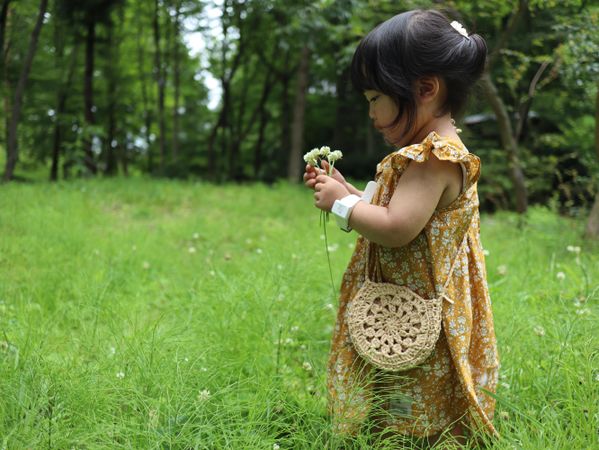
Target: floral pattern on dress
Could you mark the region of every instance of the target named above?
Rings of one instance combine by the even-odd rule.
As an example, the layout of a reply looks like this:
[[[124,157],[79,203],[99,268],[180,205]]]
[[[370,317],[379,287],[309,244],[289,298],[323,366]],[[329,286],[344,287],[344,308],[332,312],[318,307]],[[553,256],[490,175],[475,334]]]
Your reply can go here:
[[[375,179],[379,187],[372,203],[382,206],[388,205],[398,181],[408,164],[427,160],[432,152],[439,159],[460,163],[464,171],[463,189],[457,199],[445,208],[437,209],[421,233],[407,245],[397,248],[377,247],[383,281],[406,286],[424,298],[433,298],[439,293],[447,280],[454,258],[455,266],[445,293],[454,303],[443,301],[442,331],[430,358],[420,366],[400,373],[387,373],[373,367],[359,356],[352,345],[347,326],[347,307],[364,282],[367,242],[361,235],[342,279],[339,308],[333,334],[327,371],[327,381],[329,409],[337,433],[355,435],[369,418],[400,433],[421,437],[439,433],[461,418],[472,428],[481,428],[488,433],[497,434],[492,422],[495,406],[495,400],[483,391],[495,392],[498,378],[499,362],[483,250],[480,239],[480,224],[477,182],[480,175],[480,160],[461,144],[432,132],[421,143],[401,148],[383,159],[378,165]],[[466,244],[459,249],[465,236]]]

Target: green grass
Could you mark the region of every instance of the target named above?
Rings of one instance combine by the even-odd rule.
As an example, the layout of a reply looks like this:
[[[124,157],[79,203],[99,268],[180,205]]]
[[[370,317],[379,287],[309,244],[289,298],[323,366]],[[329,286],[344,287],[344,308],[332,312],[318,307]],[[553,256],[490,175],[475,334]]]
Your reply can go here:
[[[318,215],[307,189],[285,185],[215,186],[207,184],[136,179],[124,180],[77,181],[61,184],[15,184],[0,186],[0,449],[43,448],[139,448],[272,449],[275,442],[282,449],[342,448],[342,440],[332,434],[326,413],[325,368],[337,302],[331,288]],[[559,217],[547,210],[534,208],[522,223],[509,212],[483,217],[482,232],[502,365],[496,423],[502,437],[491,445],[498,449],[589,449],[598,447],[599,395],[599,248],[581,241],[582,222]],[[330,224],[328,233],[333,274],[337,287],[356,240]],[[349,448],[393,448],[391,440],[377,440],[366,432],[343,444]],[[580,255],[567,250],[568,245],[582,247]]]

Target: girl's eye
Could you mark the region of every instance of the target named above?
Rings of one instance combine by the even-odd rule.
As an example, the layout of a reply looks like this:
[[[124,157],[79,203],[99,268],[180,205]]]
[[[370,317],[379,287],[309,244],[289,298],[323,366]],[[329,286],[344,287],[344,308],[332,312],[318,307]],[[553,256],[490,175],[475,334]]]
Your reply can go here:
[[[371,103],[375,102],[380,96],[381,95],[378,95],[373,97],[368,101]]]

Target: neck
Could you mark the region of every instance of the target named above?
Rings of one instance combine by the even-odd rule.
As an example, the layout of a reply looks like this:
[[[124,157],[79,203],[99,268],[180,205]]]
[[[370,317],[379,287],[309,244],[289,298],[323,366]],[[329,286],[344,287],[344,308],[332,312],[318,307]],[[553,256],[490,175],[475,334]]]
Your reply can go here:
[[[401,138],[395,145],[401,148],[405,146],[419,143],[423,141],[430,133],[434,131],[441,136],[448,137],[457,140],[459,140],[455,127],[452,122],[450,114],[445,115],[440,117],[436,117],[422,124],[418,127],[414,129],[414,131]]]

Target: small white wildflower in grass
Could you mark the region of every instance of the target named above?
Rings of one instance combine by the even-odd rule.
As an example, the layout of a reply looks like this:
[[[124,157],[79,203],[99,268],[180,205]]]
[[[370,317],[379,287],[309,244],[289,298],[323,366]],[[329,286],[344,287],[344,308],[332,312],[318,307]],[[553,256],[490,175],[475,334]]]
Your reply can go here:
[[[306,348],[307,348],[305,344],[301,344],[299,348],[302,350],[306,350]]]
[[[499,418],[502,420],[509,420],[510,417],[508,412],[506,411],[500,411],[499,414]]]
[[[355,248],[355,244],[353,243],[348,243],[348,247],[349,249],[353,249]]]
[[[599,382],[599,372],[597,373],[596,373],[595,377],[595,381]]]
[[[310,363],[306,361],[307,362],[304,362],[302,366],[304,370],[309,371],[313,370],[312,369],[312,367]]]
[[[334,305],[332,303],[328,303],[325,307],[327,309],[332,311],[333,309],[334,311]]]
[[[483,251],[483,255],[485,256],[489,256],[490,254],[489,250],[485,249]]]
[[[120,371],[116,373],[116,377],[119,379],[123,379],[125,377],[125,373],[121,371]]]
[[[280,446],[276,443],[274,443],[272,448],[274,449],[272,450],[279,450],[280,448]]]
[[[327,248],[329,252],[334,252],[338,250],[339,246],[339,245],[335,243],[336,244],[329,245]]]
[[[566,250],[572,253],[579,254],[581,251],[581,247],[577,246],[568,245]]]
[[[539,336],[541,337],[545,335],[545,330],[542,326],[538,325],[534,327],[534,333]]]
[[[507,266],[505,265],[501,265],[497,267],[497,271],[500,276],[505,276],[507,273]]]
[[[113,346],[112,345],[109,349],[109,354],[110,356],[114,356],[116,353],[116,348]]]
[[[202,372],[206,372],[209,370],[205,367],[201,367],[200,370]]]
[[[292,338],[289,337],[285,339],[284,344],[287,345],[292,345],[294,342]]]
[[[210,391],[207,389],[205,389],[200,391],[197,397],[199,401],[205,401],[209,399],[211,394],[210,395]]]
[[[195,232],[194,234],[193,232],[192,239],[194,240],[198,240],[200,236],[199,233]]]
[[[566,277],[565,273],[560,271],[556,274],[556,278],[560,281],[563,281]]]
[[[257,254],[262,254],[263,252],[264,251],[260,248],[257,248],[256,251]]]
[[[576,314],[581,315],[586,315],[590,314],[590,310],[587,308],[584,308],[576,310]]]
[[[294,332],[300,331],[299,330],[299,326],[295,325],[291,327],[291,331]]]
[[[211,270],[208,272],[210,276],[214,277],[216,274],[214,270]]]
[[[506,389],[510,389],[510,387],[511,387],[509,383],[504,382],[500,382],[499,385]]]
[[[184,357],[183,361],[185,362],[189,362],[189,358],[188,357]]]
[[[281,264],[277,264],[277,266],[276,266],[278,270],[282,271],[284,268],[285,267]]]
[[[142,265],[143,269],[148,270],[150,267],[150,263],[148,261],[144,261]]]
[[[285,299],[285,295],[282,293],[280,293],[277,298],[278,301],[283,301]]]
[[[574,306],[578,308],[582,305],[582,304],[578,298],[576,298],[573,302]]]
[[[192,246],[191,246],[188,248],[188,252],[191,254],[195,254],[196,252],[196,248]]]

